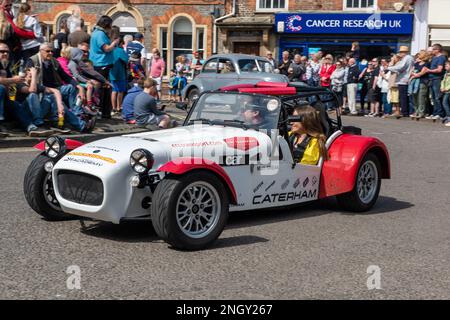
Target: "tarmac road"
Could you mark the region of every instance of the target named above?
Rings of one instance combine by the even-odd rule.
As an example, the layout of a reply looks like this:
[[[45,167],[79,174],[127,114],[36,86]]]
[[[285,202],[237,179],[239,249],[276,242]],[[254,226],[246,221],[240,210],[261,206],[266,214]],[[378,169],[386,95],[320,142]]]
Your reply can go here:
[[[45,222],[29,208],[24,198],[22,188],[23,176],[27,166],[36,153],[27,149],[5,149],[0,151],[1,180],[0,187],[2,198],[0,208],[0,299],[294,299],[450,299],[450,218],[449,201],[450,179],[450,128],[428,122],[417,123],[407,120],[389,120],[346,117],[343,122],[363,127],[363,134],[378,136],[389,147],[392,164],[393,179],[383,182],[379,201],[370,213],[354,214],[340,211],[332,201],[289,210],[269,211],[231,216],[229,224],[213,248],[199,252],[181,252],[170,249],[165,243],[158,239],[149,223],[129,223],[119,226],[106,223],[92,224],[90,230],[81,232],[79,220],[64,222]],[[69,290],[66,285],[68,266],[79,266],[81,273],[81,289]],[[371,264],[379,267],[381,289],[368,290],[368,268]]]

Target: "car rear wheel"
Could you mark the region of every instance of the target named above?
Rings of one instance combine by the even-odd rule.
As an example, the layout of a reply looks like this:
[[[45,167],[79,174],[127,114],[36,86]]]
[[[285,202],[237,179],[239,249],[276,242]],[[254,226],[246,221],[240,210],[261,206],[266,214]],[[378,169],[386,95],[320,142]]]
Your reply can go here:
[[[61,209],[57,199],[56,198],[53,187],[52,174],[45,170],[45,165],[50,159],[46,156],[41,154],[35,158],[29,166],[25,174],[23,187],[26,200],[32,209],[47,220],[52,221],[58,221],[71,219],[75,216],[64,213]]]
[[[372,153],[368,153],[363,159],[360,165],[356,176],[356,180],[352,191],[348,193],[336,196],[339,204],[343,209],[356,212],[362,212],[370,210],[377,201],[381,185],[380,167],[380,163],[377,157]]]
[[[189,107],[191,107],[199,97],[200,95],[200,93],[198,89],[196,88],[194,88],[190,90],[188,95]]]
[[[208,172],[200,171],[202,172],[192,172],[182,176],[173,176],[165,178],[158,184],[153,197],[151,213],[152,221],[154,227],[157,234],[168,243],[177,249],[186,250],[198,250],[206,248],[219,237],[225,226],[228,216],[228,210],[229,202],[226,190],[222,182],[215,176]]]

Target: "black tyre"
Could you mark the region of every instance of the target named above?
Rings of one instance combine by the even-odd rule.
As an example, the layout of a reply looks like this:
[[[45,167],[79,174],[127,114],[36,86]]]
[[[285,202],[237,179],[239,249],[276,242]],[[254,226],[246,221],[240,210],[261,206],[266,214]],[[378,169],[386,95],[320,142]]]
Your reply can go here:
[[[45,170],[44,165],[50,159],[46,156],[41,154],[35,158],[29,166],[25,174],[23,187],[26,200],[32,209],[47,220],[54,221],[58,221],[71,219],[75,216],[62,212],[54,193],[52,179],[52,175]]]
[[[152,223],[157,234],[176,249],[187,250],[198,250],[206,248],[219,237],[227,222],[229,205],[228,193],[223,184],[215,175],[205,171],[198,171],[179,176],[173,176],[163,179],[158,185],[153,196],[151,212]]]
[[[198,89],[196,88],[194,88],[190,90],[187,97],[188,99],[189,107],[191,107],[199,97],[200,95],[200,93]]]
[[[362,160],[357,172],[356,179],[353,190],[351,192],[336,196],[337,198],[338,204],[345,210],[356,212],[364,212],[370,210],[377,201],[381,185],[381,177],[380,162],[374,153],[368,153]]]

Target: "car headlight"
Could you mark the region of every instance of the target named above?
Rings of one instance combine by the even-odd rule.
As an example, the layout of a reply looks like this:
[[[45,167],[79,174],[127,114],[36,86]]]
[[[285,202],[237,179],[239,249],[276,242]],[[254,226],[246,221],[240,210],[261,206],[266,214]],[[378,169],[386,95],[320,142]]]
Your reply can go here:
[[[48,138],[47,138],[45,142],[45,152],[48,157],[54,159],[64,154],[66,148],[65,141],[61,137],[53,136]]]
[[[132,152],[130,158],[130,164],[132,168],[135,172],[140,174],[147,173],[152,167],[154,163],[154,159],[152,153],[144,149],[137,149]]]

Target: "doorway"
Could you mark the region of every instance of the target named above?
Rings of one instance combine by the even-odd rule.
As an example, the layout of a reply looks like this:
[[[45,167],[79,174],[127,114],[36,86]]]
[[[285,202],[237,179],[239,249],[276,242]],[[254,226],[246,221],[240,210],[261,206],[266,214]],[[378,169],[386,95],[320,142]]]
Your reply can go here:
[[[233,42],[233,52],[236,53],[246,54],[259,56],[260,54],[260,43],[258,42]]]

